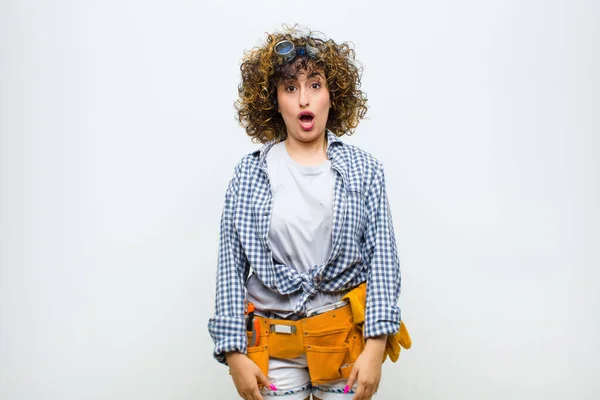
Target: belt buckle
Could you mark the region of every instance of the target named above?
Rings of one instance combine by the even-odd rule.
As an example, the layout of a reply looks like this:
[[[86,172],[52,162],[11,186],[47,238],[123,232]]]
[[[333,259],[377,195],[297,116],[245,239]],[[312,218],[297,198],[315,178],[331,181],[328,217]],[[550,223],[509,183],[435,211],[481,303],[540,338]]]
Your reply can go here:
[[[270,331],[271,333],[290,334],[295,334],[296,332],[296,327],[292,325],[287,325],[271,324],[270,327]]]

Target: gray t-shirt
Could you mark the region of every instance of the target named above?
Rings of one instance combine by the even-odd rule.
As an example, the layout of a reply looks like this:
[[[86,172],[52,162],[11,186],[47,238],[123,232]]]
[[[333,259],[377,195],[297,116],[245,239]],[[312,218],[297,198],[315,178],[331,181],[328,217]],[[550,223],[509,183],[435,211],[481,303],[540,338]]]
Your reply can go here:
[[[313,266],[323,264],[330,255],[332,242],[333,189],[336,175],[329,160],[315,166],[304,166],[296,162],[288,154],[283,141],[272,146],[266,157],[267,166],[273,198],[273,207],[268,238],[274,259],[278,262],[291,266],[302,272],[308,272]],[[280,317],[288,317],[294,309],[301,295],[300,292],[284,296],[270,290],[262,284],[256,275],[252,275],[246,284],[248,300],[253,302],[257,310],[269,311]],[[343,294],[318,292],[306,303],[309,310],[339,301]]]

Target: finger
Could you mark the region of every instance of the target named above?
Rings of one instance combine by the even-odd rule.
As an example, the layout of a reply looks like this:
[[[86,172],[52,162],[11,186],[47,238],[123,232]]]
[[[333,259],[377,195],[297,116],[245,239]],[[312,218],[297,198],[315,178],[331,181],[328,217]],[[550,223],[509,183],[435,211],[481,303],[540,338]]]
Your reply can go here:
[[[276,391],[277,389],[275,385],[271,383],[261,370],[259,368],[258,372],[257,377],[261,384],[265,386],[266,388],[270,388],[271,390]]]
[[[364,389],[363,396],[365,400],[371,398],[374,392],[373,387],[373,385],[370,385],[366,384],[365,386],[364,384]]]
[[[254,387],[250,387],[244,390],[243,393],[242,398],[246,400],[263,400],[263,398],[260,393],[260,389],[258,388],[258,384],[255,384]]]
[[[251,399],[254,400],[263,400],[263,397],[260,392],[258,388],[257,388],[252,392],[252,396]]]
[[[369,386],[365,386],[365,388],[364,395],[365,399],[370,399],[373,395],[375,391],[373,385],[367,385]]]
[[[353,396],[353,400],[364,400],[365,396],[365,394],[364,385],[361,385],[360,382],[359,382],[357,390],[354,397]]]
[[[254,398],[252,394],[253,393],[243,393],[245,394],[241,397],[245,400],[254,400]]]
[[[375,396],[377,394],[378,388],[378,384],[375,384],[373,387],[372,391],[371,396]]]
[[[358,375],[359,370],[355,367],[354,367],[351,372],[346,383],[346,387],[345,388],[344,393],[347,393],[354,385]]]

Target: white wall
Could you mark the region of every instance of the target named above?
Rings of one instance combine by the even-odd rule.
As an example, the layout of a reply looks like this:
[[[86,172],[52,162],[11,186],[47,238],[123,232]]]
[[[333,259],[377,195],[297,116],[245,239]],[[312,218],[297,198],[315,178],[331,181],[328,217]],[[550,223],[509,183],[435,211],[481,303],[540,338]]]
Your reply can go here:
[[[597,399],[600,391],[600,297],[597,288],[600,277],[600,186],[600,58],[599,3],[591,0],[478,2],[471,0],[408,2],[325,1],[315,2],[247,1],[221,3],[216,1],[62,1],[4,0],[0,5],[0,392],[1,400],[156,399],[232,399],[237,397],[226,369],[211,359],[212,343],[205,327],[212,312],[219,220],[226,184],[239,157],[255,148],[233,118],[241,54],[283,23],[300,22],[339,41],[352,40],[365,67],[363,85],[370,99],[369,118],[348,141],[364,147],[385,163],[404,277],[400,307],[415,344],[396,364],[386,364],[379,398],[420,400],[475,399]]]

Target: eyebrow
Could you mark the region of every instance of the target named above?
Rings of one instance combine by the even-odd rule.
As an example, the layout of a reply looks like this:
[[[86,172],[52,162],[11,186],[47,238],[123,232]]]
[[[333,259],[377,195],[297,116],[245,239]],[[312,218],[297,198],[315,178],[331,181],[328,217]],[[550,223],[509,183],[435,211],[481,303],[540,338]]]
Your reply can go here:
[[[321,72],[313,72],[306,77],[309,79],[315,77],[319,77],[324,79],[324,78]]]
[[[290,83],[295,82],[298,80],[298,75],[295,75],[284,79],[282,79],[280,84],[286,84]],[[311,79],[317,77],[323,79],[325,79],[322,73],[320,72],[311,72],[307,77],[307,79]]]

